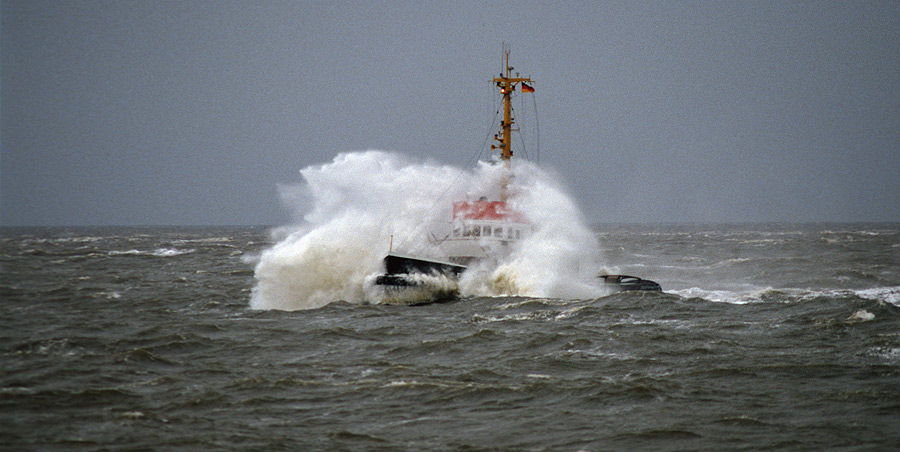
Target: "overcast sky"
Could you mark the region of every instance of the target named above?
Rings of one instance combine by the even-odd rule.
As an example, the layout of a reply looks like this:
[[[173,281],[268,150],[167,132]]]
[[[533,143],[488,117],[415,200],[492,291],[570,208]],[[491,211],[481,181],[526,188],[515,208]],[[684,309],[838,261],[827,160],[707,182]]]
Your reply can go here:
[[[634,2],[579,1],[515,2],[12,1],[2,1],[0,223],[8,225],[284,224],[290,216],[279,200],[278,185],[300,182],[299,169],[328,162],[341,152],[381,148],[463,168],[482,143],[493,118],[490,79],[499,71],[501,43],[510,43],[513,67],[535,80],[541,164],[558,174],[591,222],[894,221],[900,221],[900,2],[735,2]]]

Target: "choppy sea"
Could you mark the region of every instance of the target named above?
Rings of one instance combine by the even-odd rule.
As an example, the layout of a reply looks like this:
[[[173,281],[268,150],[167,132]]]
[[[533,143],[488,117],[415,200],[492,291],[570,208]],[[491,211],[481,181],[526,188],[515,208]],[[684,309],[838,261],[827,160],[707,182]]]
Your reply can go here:
[[[900,224],[765,224],[761,225],[603,225],[595,227],[609,268],[660,282],[664,293],[621,293],[595,299],[472,298],[412,307],[335,302],[314,310],[290,311],[249,309],[254,257],[270,244],[268,229],[255,227],[161,228],[4,228],[0,244],[0,450],[206,451],[243,450],[428,451],[565,451],[768,450],[863,451],[900,450]]]

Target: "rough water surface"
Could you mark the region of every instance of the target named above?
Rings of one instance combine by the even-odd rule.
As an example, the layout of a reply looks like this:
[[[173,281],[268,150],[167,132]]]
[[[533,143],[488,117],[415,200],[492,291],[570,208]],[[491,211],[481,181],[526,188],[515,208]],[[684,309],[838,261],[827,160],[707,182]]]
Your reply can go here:
[[[250,309],[254,257],[271,244],[266,228],[85,228],[3,229],[0,253],[0,447],[4,450],[346,450],[353,451],[834,450],[896,450],[900,435],[900,225],[896,224],[599,226],[595,230],[606,269],[660,281],[665,293],[623,293],[588,299],[481,297],[413,307],[345,303],[337,299],[318,309],[291,311]]]

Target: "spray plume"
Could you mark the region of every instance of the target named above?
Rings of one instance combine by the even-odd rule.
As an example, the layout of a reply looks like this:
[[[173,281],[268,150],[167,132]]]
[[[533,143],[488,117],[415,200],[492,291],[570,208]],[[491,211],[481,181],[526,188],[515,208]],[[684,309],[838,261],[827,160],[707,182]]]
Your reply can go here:
[[[283,188],[282,197],[296,213],[295,224],[278,230],[275,244],[261,253],[255,269],[256,286],[252,289],[251,308],[291,310],[317,308],[335,301],[354,303],[378,302],[369,289],[374,275],[384,272],[382,260],[393,244],[393,251],[426,258],[446,259],[436,242],[448,235],[452,201],[494,196],[502,175],[501,166],[482,163],[472,170],[464,171],[448,166],[414,161],[398,153],[379,151],[341,153],[330,163],[301,169],[302,185]],[[586,298],[604,295],[604,289],[595,282],[600,254],[596,237],[585,224],[578,209],[555,179],[534,165],[520,160],[514,167],[510,204],[528,217],[534,229],[532,234],[517,243],[508,256],[490,264],[475,265],[465,272],[459,282],[460,296],[489,296],[504,295],[571,298]]]

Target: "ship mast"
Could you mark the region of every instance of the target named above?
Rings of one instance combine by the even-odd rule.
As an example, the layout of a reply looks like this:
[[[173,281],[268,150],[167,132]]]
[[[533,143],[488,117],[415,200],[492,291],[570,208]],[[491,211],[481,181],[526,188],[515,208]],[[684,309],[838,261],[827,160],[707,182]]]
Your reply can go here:
[[[525,84],[525,82],[532,83],[531,79],[527,77],[519,77],[517,72],[516,77],[511,77],[513,68],[509,64],[509,50],[504,48],[503,55],[503,63],[504,67],[503,72],[492,80],[500,90],[503,97],[503,106],[504,116],[501,125],[501,131],[494,135],[494,139],[501,144],[498,145],[491,145],[491,149],[501,149],[501,153],[500,157],[506,169],[506,173],[501,184],[500,200],[505,202],[508,196],[507,190],[510,174],[510,161],[513,154],[511,147],[511,132],[519,130],[512,128],[515,121],[512,115],[511,95],[519,83]]]

